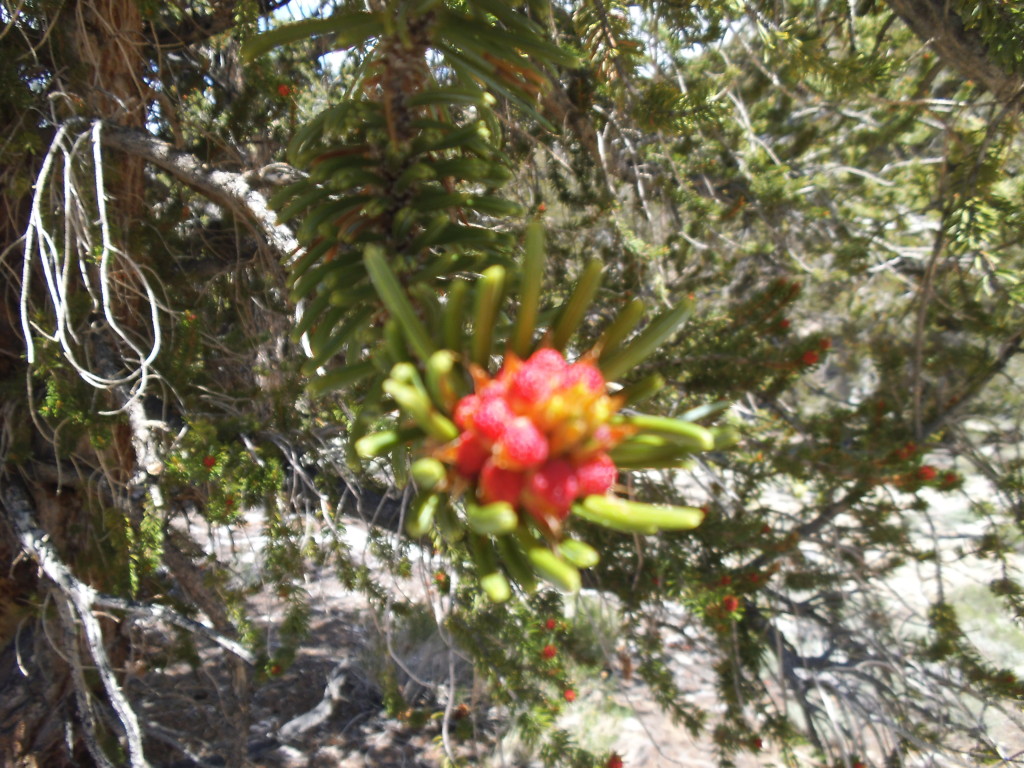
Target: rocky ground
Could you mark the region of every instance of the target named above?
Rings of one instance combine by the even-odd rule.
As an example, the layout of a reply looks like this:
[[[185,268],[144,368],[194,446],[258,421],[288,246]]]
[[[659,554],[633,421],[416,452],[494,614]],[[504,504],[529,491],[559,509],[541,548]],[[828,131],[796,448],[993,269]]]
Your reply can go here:
[[[471,670],[436,635],[411,637],[377,625],[364,596],[345,588],[327,569],[315,569],[309,575],[308,588],[313,600],[310,632],[292,665],[252,687],[249,703],[249,765],[270,768],[364,768],[431,767],[443,765],[446,749],[469,765],[506,767],[540,765],[481,694],[473,706],[451,707],[447,739],[443,731],[443,698],[428,719],[389,717],[384,709],[378,677],[384,655],[390,653],[407,672],[404,683],[408,694],[447,684],[453,657],[461,688],[474,690]],[[617,751],[626,766],[710,768],[717,764],[711,741],[694,739],[684,728],[674,725],[653,701],[648,688],[629,671],[628,653],[609,648],[606,670],[592,680],[578,682],[576,702],[567,706],[559,722],[579,744],[597,752]],[[155,766],[224,766],[233,731],[230,669],[221,650],[203,648],[199,664],[152,665],[130,685],[137,700],[143,700],[143,716],[157,734],[147,751]],[[676,655],[676,675],[689,703],[715,711],[712,662],[683,635],[666,638]],[[211,547],[232,549],[241,570],[260,552],[258,516],[251,515],[248,540],[211,541]],[[255,595],[250,610],[268,627],[280,619],[281,601],[269,594]],[[389,584],[392,589],[431,602],[429,573]],[[771,744],[763,744],[761,754],[740,755],[739,768],[774,763]],[[369,557],[365,528],[351,524],[346,534],[354,551]],[[153,660],[167,652],[171,638],[154,628],[149,637]],[[583,594],[580,600],[601,601],[598,595]]]
[[[380,624],[363,595],[347,589],[327,570],[311,569],[306,586],[312,600],[311,630],[294,663],[276,675],[253,684],[247,696],[249,765],[271,768],[382,768],[442,766],[447,753],[473,766],[510,768],[540,765],[474,684],[470,667],[434,632],[411,633]],[[657,708],[647,687],[629,672],[629,648],[606,648],[607,664],[603,674],[577,685],[577,701],[566,707],[559,722],[581,745],[598,753],[619,752],[626,766],[710,768],[717,765],[715,749],[709,738],[695,739]],[[130,687],[155,735],[148,751],[155,766],[223,766],[236,726],[239,702],[231,698],[231,670],[222,651],[204,648],[198,664],[147,665]],[[946,511],[942,531],[922,523],[922,536],[933,536],[948,557],[938,559],[948,598],[955,603],[966,630],[988,659],[1024,673],[1024,634],[1008,620],[998,619],[984,585],[991,576],[957,547],[980,532],[979,523],[960,508]],[[683,633],[664,638],[674,653],[674,674],[689,703],[716,712],[713,660]],[[933,562],[928,573],[910,565],[891,580],[892,620],[914,633],[935,582]],[[387,655],[399,663],[408,700],[421,691],[442,691],[432,706],[403,717],[389,717],[383,707],[381,677]],[[260,516],[252,512],[247,528],[229,542],[213,536],[207,543],[223,557],[231,552],[243,577],[261,555]],[[386,589],[434,607],[439,603],[431,577],[434,565],[424,561],[405,580],[383,575]],[[1007,765],[1019,763],[1024,749],[1024,724],[995,711],[978,716],[1000,736]],[[262,591],[253,598],[249,613],[270,629],[280,621],[281,600]],[[764,741],[759,752],[740,752],[738,768],[781,763],[774,744]],[[373,566],[366,526],[350,523],[345,535],[353,552]],[[462,691],[477,691],[466,704],[445,706],[443,692],[454,674]],[[154,658],[158,659],[173,638],[153,628]],[[584,594],[574,600],[591,601],[590,611],[615,610],[598,595]],[[686,626],[686,616],[679,606],[667,606],[674,626]],[[798,764],[812,765],[809,754],[795,756]]]

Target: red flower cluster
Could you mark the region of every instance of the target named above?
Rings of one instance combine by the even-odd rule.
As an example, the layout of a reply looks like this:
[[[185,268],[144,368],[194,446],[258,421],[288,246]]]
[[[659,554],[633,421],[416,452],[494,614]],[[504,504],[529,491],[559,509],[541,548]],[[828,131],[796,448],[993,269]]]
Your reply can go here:
[[[607,394],[605,381],[599,369],[589,362],[568,363],[561,352],[543,347],[525,361],[509,354],[501,371],[492,379],[480,370],[474,372],[476,392],[459,400],[454,411],[454,421],[462,433],[440,456],[453,465],[458,476],[474,482],[480,503],[507,502],[518,510],[525,510],[543,529],[557,536],[573,502],[588,495],[607,493],[617,478],[617,468],[606,452],[628,434],[628,429],[607,423],[621,402]]]

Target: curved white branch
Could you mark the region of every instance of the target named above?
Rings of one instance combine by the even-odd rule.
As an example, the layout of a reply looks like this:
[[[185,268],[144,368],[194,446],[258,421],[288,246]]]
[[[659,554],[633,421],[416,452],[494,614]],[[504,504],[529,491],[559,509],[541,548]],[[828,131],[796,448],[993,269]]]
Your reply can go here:
[[[244,174],[206,168],[194,155],[176,149],[172,145],[139,131],[104,125],[102,141],[104,145],[142,158],[163,169],[182,182],[198,190],[211,200],[256,225],[269,243],[283,258],[292,258],[299,249],[299,244],[290,229],[278,223],[264,196],[249,184]]]
[[[19,483],[7,481],[2,500],[23,547],[38,563],[43,572],[57,587],[73,607],[81,624],[89,651],[109,700],[124,730],[128,760],[131,768],[148,768],[143,749],[141,730],[135,713],[118,684],[105,649],[101,626],[92,611],[96,602],[96,591],[75,577],[50,543],[46,534],[35,525],[31,502]]]

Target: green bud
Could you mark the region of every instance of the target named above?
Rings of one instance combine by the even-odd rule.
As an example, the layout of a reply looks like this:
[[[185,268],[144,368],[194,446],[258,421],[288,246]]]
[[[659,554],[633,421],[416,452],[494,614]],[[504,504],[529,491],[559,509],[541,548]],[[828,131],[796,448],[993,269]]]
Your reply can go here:
[[[527,551],[527,556],[536,573],[543,579],[562,591],[568,593],[574,593],[579,591],[581,584],[581,580],[578,570],[571,564],[544,546],[534,546]]]
[[[413,539],[417,539],[427,534],[433,525],[434,518],[440,506],[445,503],[443,497],[437,494],[421,494],[415,501],[410,510],[405,525],[407,534]]]
[[[413,462],[410,472],[418,488],[423,491],[430,491],[442,483],[447,478],[447,471],[443,463],[431,457],[423,457]]]
[[[597,564],[600,560],[598,552],[592,547],[584,542],[572,539],[565,539],[558,544],[558,550],[561,555],[573,565],[579,568],[590,568]]]
[[[670,418],[640,414],[633,414],[621,417],[621,422],[632,425],[643,431],[667,436],[670,440],[680,446],[693,451],[706,451],[715,449],[715,437],[709,429],[693,423]]]
[[[373,458],[381,455],[387,452],[397,445],[401,439],[398,431],[394,430],[387,430],[367,435],[357,440],[355,444],[356,451],[359,456],[364,459]]]
[[[703,521],[705,514],[701,508],[647,504],[605,495],[590,495],[573,507],[574,513],[586,520],[616,530],[625,532],[654,533],[659,529],[670,530],[682,530],[695,528]]]
[[[724,426],[711,429],[714,439],[714,446],[715,450],[723,450],[734,446],[739,443],[742,437],[738,429],[731,426]]]
[[[467,523],[470,529],[476,533],[490,535],[499,535],[509,533],[515,530],[519,524],[518,516],[512,505],[506,502],[496,502],[485,505],[479,505],[471,501],[466,501],[466,509]]]
[[[511,597],[511,587],[505,575],[499,571],[494,571],[481,577],[479,582],[481,587],[491,602],[498,604],[505,602]]]

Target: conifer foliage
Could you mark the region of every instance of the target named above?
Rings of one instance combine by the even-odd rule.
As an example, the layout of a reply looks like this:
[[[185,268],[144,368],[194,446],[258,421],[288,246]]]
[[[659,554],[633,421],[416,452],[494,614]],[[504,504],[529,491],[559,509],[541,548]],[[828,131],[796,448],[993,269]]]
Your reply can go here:
[[[312,585],[328,573],[366,605],[366,626],[383,628],[382,651],[328,681],[321,714],[358,694],[396,730],[432,734],[449,765],[518,742],[524,763],[627,766],[638,753],[615,732],[570,733],[571,721],[623,717],[605,694],[634,681],[724,767],[755,759],[804,766],[1019,764],[1024,732],[1019,722],[1022,511],[1020,377],[1024,142],[1019,131],[1024,15],[997,0],[760,1],[337,0],[292,17],[298,4],[268,0],[0,2],[0,298],[0,765],[231,764],[262,759],[249,716],[262,691],[280,692],[310,637]],[[185,700],[211,730],[179,730],[155,680],[184,679],[187,666],[203,673]],[[420,674],[395,647],[408,637],[444,645],[445,675]],[[687,697],[695,665],[704,672],[712,707]],[[366,552],[353,551],[346,525],[365,531]],[[286,741],[305,727],[300,718],[272,735]]]
[[[716,448],[716,433],[683,420],[614,416],[630,397],[608,395],[604,374],[620,375],[656,349],[691,312],[687,301],[657,317],[632,343],[622,344],[643,316],[634,304],[582,360],[569,364],[562,353],[589,312],[600,283],[602,263],[589,261],[543,338],[538,322],[545,270],[542,224],[530,224],[524,267],[512,269],[523,304],[514,324],[505,321],[506,266],[516,264],[515,240],[505,229],[526,211],[497,193],[511,175],[496,105],[501,97],[524,118],[553,131],[538,110],[537,96],[551,87],[547,74],[576,60],[547,39],[545,27],[516,8],[493,2],[451,7],[441,2],[400,6],[398,13],[343,10],[324,20],[291,24],[258,37],[248,45],[249,55],[316,33],[331,33],[334,46],[359,47],[374,39],[351,97],[327,108],[297,132],[289,148],[290,159],[310,174],[275,196],[283,220],[299,218],[298,235],[305,252],[291,267],[292,300],[304,304],[297,332],[309,335],[310,360],[304,366],[315,394],[366,381],[398,406],[408,425],[364,435],[358,425],[352,435],[356,452],[365,459],[389,452],[393,464],[407,462],[410,441],[425,495],[416,500],[410,531],[423,536],[439,514],[451,536],[470,530],[469,545],[490,598],[502,603],[512,594],[490,551],[492,534],[514,579],[535,590],[535,574],[572,593],[580,587],[576,566],[594,565],[598,554],[582,542],[561,543],[564,521],[575,503],[580,517],[626,532],[692,528],[703,518],[700,510],[604,499],[615,480],[614,450],[633,467],[676,464],[691,452]],[[362,424],[388,406],[365,398],[358,406]],[[493,353],[508,349],[501,371],[491,380],[487,372]],[[464,521],[448,507],[453,495],[464,499]],[[452,465],[452,476],[443,480],[429,459]],[[367,322],[385,324],[384,334],[367,333]],[[481,278],[467,283],[459,274],[482,269]],[[472,377],[476,391],[455,401]],[[370,289],[379,296],[379,309],[366,299]],[[719,432],[718,447],[724,447],[731,433]],[[462,300],[472,294],[471,312]]]

